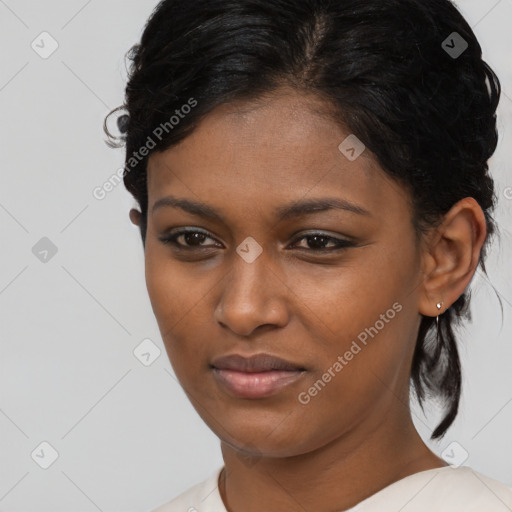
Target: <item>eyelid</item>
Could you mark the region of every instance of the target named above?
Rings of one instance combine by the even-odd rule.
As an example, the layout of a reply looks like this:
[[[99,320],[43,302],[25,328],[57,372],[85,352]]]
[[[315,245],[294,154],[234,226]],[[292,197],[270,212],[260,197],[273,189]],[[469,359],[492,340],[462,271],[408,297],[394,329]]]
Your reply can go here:
[[[344,242],[350,243],[355,243],[356,241],[354,238],[347,235],[343,235],[326,230],[316,229],[312,229],[304,231],[304,230],[299,231],[292,236],[292,240],[300,239],[304,237],[311,236],[315,236],[315,235],[333,239]]]
[[[309,249],[301,246],[297,249],[311,253],[329,253],[343,250],[357,245],[355,241],[349,237],[345,237],[320,230],[314,230],[300,231],[293,235],[290,245],[293,246],[305,238],[316,236],[323,238],[329,239],[329,243],[334,243],[336,247],[315,249]],[[176,239],[183,235],[197,233],[203,234],[205,237],[220,243],[204,229],[192,227],[186,227],[182,228],[177,228],[169,230],[166,234],[158,238],[162,243],[172,245],[178,250],[190,251],[208,249],[215,247],[219,247],[212,244],[206,245],[189,246],[177,243]]]
[[[329,254],[327,253],[340,252],[347,248],[356,246],[356,242],[347,238],[340,237],[339,235],[334,236],[325,232],[319,231],[314,231],[310,232],[302,233],[293,240],[290,245],[293,246],[298,242],[309,237],[317,236],[323,238],[330,240],[326,243],[333,243],[336,245],[334,247],[317,249],[310,249],[303,247],[299,247],[298,250],[302,250],[306,252],[322,254],[322,253]]]
[[[168,243],[173,245],[177,248],[187,250],[194,249],[193,246],[188,247],[185,245],[177,244],[175,241],[177,238],[183,235],[190,234],[199,233],[212,240],[219,243],[214,236],[211,235],[208,231],[201,228],[189,227],[179,228],[172,229],[167,232],[161,237],[158,239],[164,243]],[[195,246],[199,249],[204,248],[208,248],[212,247],[212,244],[205,246]]]

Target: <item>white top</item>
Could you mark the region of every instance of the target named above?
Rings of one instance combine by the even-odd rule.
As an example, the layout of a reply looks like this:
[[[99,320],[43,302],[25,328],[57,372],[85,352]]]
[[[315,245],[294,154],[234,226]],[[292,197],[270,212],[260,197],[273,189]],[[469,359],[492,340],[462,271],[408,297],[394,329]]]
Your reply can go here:
[[[512,488],[496,480],[489,478],[467,466],[458,466],[453,465],[428,470],[413,474],[395,482],[362,501],[357,505],[343,512],[503,512],[512,512]],[[184,492],[170,502],[159,507],[151,512],[227,512],[219,491],[218,481],[222,467],[219,468],[205,480]]]

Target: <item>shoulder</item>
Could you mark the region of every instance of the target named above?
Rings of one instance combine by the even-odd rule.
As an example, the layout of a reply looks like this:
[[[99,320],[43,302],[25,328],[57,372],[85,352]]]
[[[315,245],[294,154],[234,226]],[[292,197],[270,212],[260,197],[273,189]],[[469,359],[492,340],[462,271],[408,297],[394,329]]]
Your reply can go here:
[[[453,511],[455,506],[462,507],[468,511],[475,510],[485,510],[489,512],[500,511],[510,511],[512,508],[512,488],[475,470],[468,466],[461,466],[459,467],[449,467],[444,471],[439,471],[433,481],[434,484],[431,495],[435,493],[437,501],[441,504],[443,501],[452,505]]]
[[[399,510],[403,512],[429,512],[433,510],[441,512],[510,512],[512,508],[512,489],[503,483],[482,474],[467,466],[449,466],[425,471],[410,476],[391,485],[379,493],[362,502],[350,511],[371,512],[375,511],[384,512],[391,510]]]
[[[213,472],[208,478],[183,492],[171,501],[160,506],[150,512],[226,512],[218,487],[218,480],[222,467],[220,467]]]

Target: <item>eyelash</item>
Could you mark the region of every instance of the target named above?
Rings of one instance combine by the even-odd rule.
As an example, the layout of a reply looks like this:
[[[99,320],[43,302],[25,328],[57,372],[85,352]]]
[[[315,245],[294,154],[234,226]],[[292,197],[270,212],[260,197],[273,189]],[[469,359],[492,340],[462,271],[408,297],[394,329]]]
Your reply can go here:
[[[318,237],[328,240],[336,243],[337,247],[331,248],[310,249],[304,248],[299,248],[299,250],[304,250],[308,252],[327,253],[340,251],[355,246],[355,243],[350,241],[329,236],[321,232],[314,232],[302,236],[302,237],[295,239],[293,243],[296,243],[304,239]],[[188,246],[180,244],[175,240],[183,235],[199,233],[213,240],[207,233],[196,229],[187,229],[178,231],[168,236],[158,238],[162,243],[174,246],[176,249],[186,251],[192,251],[209,249],[212,247],[204,246]],[[199,241],[203,242],[204,240]]]

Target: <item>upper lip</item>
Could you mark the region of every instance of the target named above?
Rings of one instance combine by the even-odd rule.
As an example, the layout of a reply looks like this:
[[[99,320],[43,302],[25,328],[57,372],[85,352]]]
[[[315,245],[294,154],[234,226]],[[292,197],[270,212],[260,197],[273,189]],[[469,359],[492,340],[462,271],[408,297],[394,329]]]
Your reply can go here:
[[[276,370],[287,371],[305,370],[301,366],[272,355],[266,354],[258,354],[248,357],[246,357],[236,354],[218,357],[212,362],[211,366],[217,369],[221,369],[252,373],[259,372]]]

